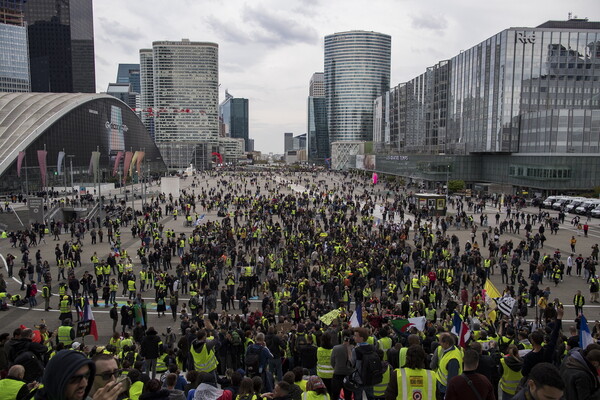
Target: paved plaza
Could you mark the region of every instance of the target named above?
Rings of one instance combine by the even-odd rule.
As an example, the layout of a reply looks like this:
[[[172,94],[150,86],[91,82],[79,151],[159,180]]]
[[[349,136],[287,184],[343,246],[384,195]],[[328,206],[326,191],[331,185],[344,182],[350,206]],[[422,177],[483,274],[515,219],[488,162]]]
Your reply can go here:
[[[300,192],[307,189],[323,190],[327,187],[331,190],[339,189],[342,182],[342,175],[331,172],[311,173],[282,173],[276,176],[261,175],[254,184],[250,183],[250,177],[243,175],[239,177],[232,172],[214,172],[210,175],[201,173],[181,181],[182,189],[198,193],[203,189],[228,190],[221,182],[227,180],[246,183],[246,188],[255,194],[258,189],[265,195],[265,183],[284,193]],[[50,261],[54,296],[51,301],[52,310],[48,312],[43,311],[43,300],[38,292],[38,306],[31,310],[26,307],[9,307],[8,311],[0,312],[0,332],[10,332],[20,325],[33,326],[45,321],[52,331],[59,326],[58,299],[56,293],[59,283],[54,280],[57,274],[54,252],[54,246],[72,238],[69,233],[61,233],[61,241],[52,241],[52,235],[46,236],[46,243],[30,249],[32,257],[39,248],[44,259]],[[585,257],[589,256],[593,245],[600,242],[600,220],[594,218],[589,222],[590,226],[588,237],[580,236],[574,226],[570,223],[572,216],[568,215],[557,234],[553,235],[546,231],[547,240],[540,254],[553,254],[556,249],[560,249],[564,259],[570,254],[570,237],[575,236],[577,240],[576,253],[580,253]],[[600,318],[600,304],[590,305],[589,300],[589,285],[580,277],[566,275],[557,288],[546,278],[540,288],[551,287],[551,299],[558,297],[564,303],[566,310],[565,321],[571,324],[575,316],[573,304],[573,296],[578,289],[586,296],[585,313],[590,323]],[[95,251],[100,258],[107,256],[110,249],[106,241],[92,245],[90,237],[86,235],[83,241],[82,267],[76,268],[76,275],[79,279],[85,270],[93,274],[93,268],[90,258]],[[8,278],[7,270],[3,272],[10,294],[21,293],[24,297],[24,292],[20,291],[20,283],[16,274],[20,265],[20,250],[12,248],[8,239],[1,239],[0,244],[0,267],[5,268],[4,258],[9,252],[15,255],[15,277]],[[143,296],[148,305],[148,326],[153,326],[160,332],[166,332],[167,326],[174,326],[178,332],[179,321],[174,322],[168,309],[165,318],[157,318],[153,289],[145,292]],[[100,336],[98,344],[106,344],[112,332],[112,324],[108,309],[103,306],[104,302],[100,300],[101,307],[93,308],[94,316],[97,322]],[[140,245],[140,239],[132,236],[130,229],[124,226],[121,230],[123,247],[133,259],[136,276],[142,268],[136,253]],[[385,197],[388,193],[381,182],[373,187],[369,178],[363,177],[364,183],[353,188],[354,193],[362,194],[364,191]],[[160,223],[176,232],[189,234],[194,228],[183,226],[184,218],[173,219],[171,215],[164,216]],[[457,229],[453,226],[448,229],[448,235],[454,234],[460,239],[461,249],[470,237],[470,230]],[[198,206],[197,213],[205,216],[202,222],[221,219],[217,215],[217,210],[207,211]],[[501,238],[501,242],[512,239],[516,246],[525,236],[522,228],[520,235],[505,232]],[[483,212],[488,215],[489,224],[494,227],[496,210],[489,207]],[[502,291],[499,268],[491,278],[498,289]],[[251,310],[260,309],[260,299],[253,299]],[[537,214],[539,209],[532,207],[521,210],[526,213]],[[135,199],[134,205],[137,210],[142,207],[142,199]],[[149,193],[156,193],[159,189],[158,184],[149,188]],[[187,302],[190,296],[182,295],[179,302]],[[126,299],[122,297],[117,297],[119,308]],[[377,209],[375,214],[376,222],[382,215]],[[484,247],[481,254],[486,258],[489,252]],[[174,269],[179,261],[175,256],[172,261]],[[501,209],[501,222],[505,217],[505,210]],[[87,336],[86,343],[93,342],[93,337]],[[453,215],[456,211],[450,207],[449,214]],[[377,203],[382,205],[382,197],[378,197]],[[412,219],[413,215],[406,213],[407,217]],[[551,216],[558,213],[550,210]],[[479,214],[474,219],[479,223]],[[413,242],[409,239],[408,244],[413,246]],[[42,283],[37,288],[41,292]],[[118,189],[110,195],[119,193]],[[480,241],[480,230],[477,235]],[[531,311],[529,317],[535,314]]]

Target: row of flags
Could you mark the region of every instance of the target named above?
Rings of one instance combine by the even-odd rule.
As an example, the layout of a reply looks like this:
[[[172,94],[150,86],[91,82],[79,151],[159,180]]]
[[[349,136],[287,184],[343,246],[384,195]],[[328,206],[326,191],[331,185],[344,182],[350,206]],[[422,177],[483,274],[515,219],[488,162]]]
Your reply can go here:
[[[119,151],[116,156],[113,169],[113,177],[117,174],[118,168],[122,159],[124,158],[124,171],[128,171],[128,176],[133,176],[134,166],[138,174],[142,174],[141,164],[144,159],[145,155],[144,151],[127,152]],[[46,187],[47,179],[47,156],[48,152],[45,150],[37,150],[37,155],[41,178],[42,183],[42,187]],[[101,153],[95,150],[91,155],[88,171],[89,174],[96,176],[99,169],[99,165]],[[20,151],[17,158],[17,176],[21,178],[21,172],[26,153],[25,151]],[[57,171],[58,175],[62,175],[63,171],[63,162],[66,155],[64,151],[59,151],[57,161]],[[123,183],[126,181],[127,173],[125,173],[123,179]]]

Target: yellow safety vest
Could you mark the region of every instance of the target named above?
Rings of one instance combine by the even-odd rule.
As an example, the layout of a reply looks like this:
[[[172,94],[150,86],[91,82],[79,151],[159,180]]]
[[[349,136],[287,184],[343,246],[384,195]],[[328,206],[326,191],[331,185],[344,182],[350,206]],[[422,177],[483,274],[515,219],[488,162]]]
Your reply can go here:
[[[316,370],[318,376],[324,379],[329,379],[333,378],[334,369],[331,365],[331,357],[332,349],[326,349],[322,347],[318,347],[317,352],[317,363]]]
[[[453,359],[457,359],[459,367],[458,374],[459,376],[462,372],[462,353],[458,348],[454,347],[455,348],[447,352],[442,354],[439,364],[437,374],[438,379],[443,386],[447,386],[448,374],[447,366],[449,362]]]
[[[383,337],[378,340],[379,347],[383,352],[383,360],[387,362],[387,352],[392,346],[392,339],[388,337]]]
[[[208,352],[206,343],[205,342],[199,354],[196,352],[193,345],[190,350],[193,358],[195,371],[203,372],[211,372],[216,368],[218,363],[213,350],[209,351]]]
[[[134,291],[136,290],[135,285],[135,281],[131,280],[129,280],[128,283],[128,290],[130,291]]]
[[[5,400],[16,399],[18,394],[21,389],[25,384],[25,382],[8,378],[0,380],[0,400]]]
[[[143,388],[144,385],[142,381],[135,381],[131,386],[129,392],[129,396],[130,400],[138,400],[142,392]]]
[[[384,398],[385,396],[385,392],[390,381],[391,367],[388,365],[386,369],[383,374],[382,379],[380,383],[374,385],[373,388],[374,396],[377,398]]]
[[[500,360],[503,370],[503,374],[500,380],[500,386],[501,390],[511,395],[516,394],[519,383],[523,376],[521,371],[515,371],[506,366],[505,357]]]
[[[168,368],[168,367],[166,364],[165,360],[168,354],[166,353],[158,357],[156,365],[156,372],[166,372]]]
[[[60,305],[60,312],[63,313],[70,313],[71,311],[71,309],[68,300],[61,300]]]
[[[432,370],[421,369],[402,368],[397,370],[397,380],[398,392],[397,399],[400,400],[410,399],[431,400],[436,400],[436,375]]]
[[[71,332],[73,328],[69,326],[60,326],[57,333],[58,335],[58,341],[66,346],[72,345],[73,341],[71,338]]]
[[[402,347],[399,351],[399,366],[400,368],[404,367],[404,366],[406,362],[406,356],[408,348],[409,347]]]
[[[328,394],[318,394],[314,391],[305,391],[302,395],[302,400],[329,400],[329,398]]]

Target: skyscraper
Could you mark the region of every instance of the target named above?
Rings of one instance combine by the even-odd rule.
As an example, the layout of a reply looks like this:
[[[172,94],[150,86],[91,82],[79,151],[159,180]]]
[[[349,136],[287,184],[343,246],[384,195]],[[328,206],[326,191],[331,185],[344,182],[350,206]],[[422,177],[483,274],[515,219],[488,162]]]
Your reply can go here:
[[[140,64],[119,64],[116,83],[130,83],[133,92],[140,93],[141,90],[140,85]]]
[[[248,99],[242,98],[235,98],[226,91],[225,93],[226,99],[219,105],[219,114],[222,125],[224,129],[224,137],[239,138],[244,139],[244,151],[249,151],[249,143],[248,145],[249,136]]]
[[[24,21],[22,8],[23,0],[14,0],[9,2],[3,1],[0,6],[0,92],[29,92],[31,88],[30,86],[29,63],[27,40],[27,33]]]
[[[389,89],[391,61],[391,36],[381,33],[362,31],[348,31],[325,36],[324,57],[324,76],[329,142],[339,141],[360,140],[368,141],[372,140],[373,127],[373,101]]]
[[[92,0],[28,0],[23,7],[27,24],[28,34],[31,78],[31,89],[35,92],[71,92],[96,93],[94,47],[93,14]]]
[[[316,97],[325,97],[324,72],[315,72],[312,76],[310,80],[309,87],[309,96]]]
[[[140,97],[141,119],[153,139],[155,136],[154,121],[154,113],[148,110],[152,110],[154,106],[154,87],[153,60],[152,49],[140,49]]]
[[[329,142],[327,128],[327,118],[324,79],[324,74],[321,72],[317,72],[312,75],[309,83],[308,112],[306,143],[308,161],[315,162],[323,160],[329,156]]]
[[[210,164],[210,154],[217,147],[218,131],[218,47],[217,43],[199,42],[192,42],[187,39],[180,41],[154,41],[151,58],[148,50],[140,50],[140,59],[142,99],[142,108],[147,117],[152,117],[154,122],[154,138],[169,168],[186,168],[191,162],[198,168],[207,168]]]

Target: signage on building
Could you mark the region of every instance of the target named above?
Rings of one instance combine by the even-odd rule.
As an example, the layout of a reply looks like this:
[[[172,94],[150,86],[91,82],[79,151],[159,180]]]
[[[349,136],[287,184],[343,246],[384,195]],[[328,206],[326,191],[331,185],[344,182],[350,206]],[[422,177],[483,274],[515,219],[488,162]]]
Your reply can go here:
[[[385,158],[389,161],[407,161],[409,160],[409,156],[394,155],[390,155]]]
[[[42,197],[31,197],[28,199],[29,217],[30,221],[34,221],[40,223],[44,223],[44,201]]]
[[[515,38],[515,42],[517,42],[525,44],[534,44],[536,39],[535,32],[531,31],[517,31],[516,34]]]
[[[113,129],[124,133],[128,131],[128,129],[127,125],[123,124],[119,124],[110,122],[111,121],[106,121],[105,123],[105,127],[108,129]]]

